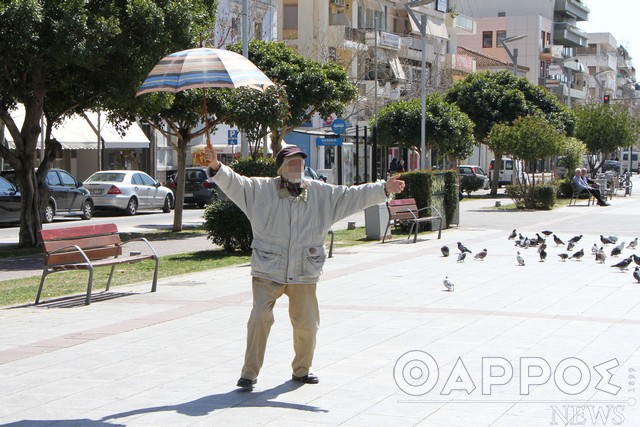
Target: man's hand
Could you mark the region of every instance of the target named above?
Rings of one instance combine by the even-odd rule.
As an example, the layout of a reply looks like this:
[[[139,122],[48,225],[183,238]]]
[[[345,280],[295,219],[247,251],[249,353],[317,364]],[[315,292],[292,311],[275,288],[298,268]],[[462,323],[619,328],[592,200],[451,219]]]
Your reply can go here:
[[[399,175],[395,175],[397,176],[393,176],[386,181],[385,186],[385,191],[389,194],[399,193],[399,192],[403,191],[405,187],[405,183],[403,180],[399,179]]]
[[[220,163],[217,158],[217,154],[215,150],[212,146],[208,146],[205,150],[204,154],[204,158],[210,168],[216,171],[220,168]]]

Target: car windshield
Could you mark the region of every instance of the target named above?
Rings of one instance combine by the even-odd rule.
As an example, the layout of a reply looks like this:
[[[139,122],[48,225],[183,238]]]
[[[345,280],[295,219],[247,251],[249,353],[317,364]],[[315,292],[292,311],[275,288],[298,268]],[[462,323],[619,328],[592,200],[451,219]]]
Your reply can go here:
[[[125,175],[124,173],[118,173],[109,172],[105,173],[97,173],[89,177],[85,182],[123,182]]]
[[[476,174],[486,175],[485,174],[484,170],[480,167],[475,167],[476,171]]]

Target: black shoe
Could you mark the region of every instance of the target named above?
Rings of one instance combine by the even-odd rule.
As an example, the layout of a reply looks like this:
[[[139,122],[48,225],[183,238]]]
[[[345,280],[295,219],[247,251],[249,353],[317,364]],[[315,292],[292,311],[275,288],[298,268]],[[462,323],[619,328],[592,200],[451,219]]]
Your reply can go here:
[[[318,377],[312,374],[308,374],[308,375],[297,377],[299,376],[292,375],[292,380],[301,382],[305,384],[315,384],[319,383],[319,381]]]
[[[257,380],[252,380],[245,378],[240,378],[237,383],[237,387],[241,388],[245,390],[253,390],[254,386],[257,382]]]
[[[603,203],[598,203],[599,206],[610,206],[610,204],[606,202],[601,202]]]

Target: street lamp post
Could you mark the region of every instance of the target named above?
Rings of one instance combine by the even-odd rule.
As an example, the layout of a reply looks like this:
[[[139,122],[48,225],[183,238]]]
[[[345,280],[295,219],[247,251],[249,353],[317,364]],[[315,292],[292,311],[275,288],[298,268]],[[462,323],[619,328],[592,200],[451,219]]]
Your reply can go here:
[[[434,2],[437,0],[415,0],[405,4],[405,7],[411,19],[418,27],[420,31],[422,44],[421,69],[421,134],[420,157],[420,169],[426,169],[426,37],[427,15],[422,12],[420,21],[412,8],[417,6],[426,5]]]
[[[501,41],[501,43],[507,54],[513,63],[514,67],[513,71],[515,76],[518,77],[518,49],[514,48],[512,52],[508,47],[507,44],[508,43],[526,38],[527,37],[526,33],[521,35],[518,35],[506,38]]]

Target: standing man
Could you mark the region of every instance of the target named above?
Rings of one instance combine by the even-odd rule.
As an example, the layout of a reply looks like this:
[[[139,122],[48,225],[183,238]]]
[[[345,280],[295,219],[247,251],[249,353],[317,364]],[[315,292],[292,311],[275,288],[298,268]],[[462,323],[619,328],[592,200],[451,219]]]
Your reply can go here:
[[[388,180],[348,187],[331,185],[320,181],[303,179],[305,154],[296,146],[287,144],[276,156],[277,177],[244,177],[217,160],[215,150],[208,148],[204,157],[209,161],[209,175],[220,188],[247,216],[251,224],[253,234],[251,264],[253,306],[247,326],[247,342],[244,363],[237,386],[246,390],[252,390],[262,366],[269,332],[274,320],[272,311],[276,300],[285,293],[289,299],[289,314],[293,329],[293,343],[295,355],[292,362],[292,379],[307,384],[319,383],[318,377],[310,373],[319,322],[319,312],[316,294],[316,284],[327,256],[324,244],[328,231],[335,222],[375,204],[384,202],[389,195],[403,191],[405,182],[394,177]]]

